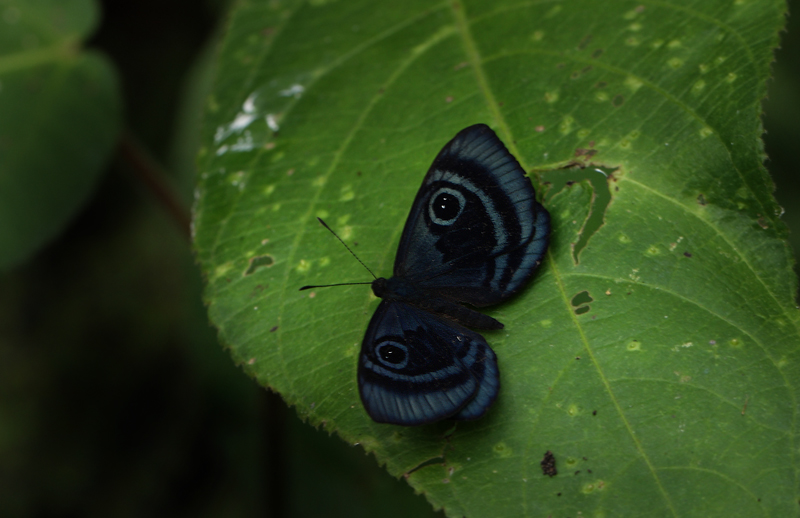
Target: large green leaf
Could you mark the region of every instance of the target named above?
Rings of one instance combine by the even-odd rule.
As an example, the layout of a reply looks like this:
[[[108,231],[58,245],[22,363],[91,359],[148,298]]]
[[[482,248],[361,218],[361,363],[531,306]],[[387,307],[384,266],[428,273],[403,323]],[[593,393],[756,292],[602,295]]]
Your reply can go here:
[[[97,12],[94,0],[0,0],[0,270],[17,264],[57,234],[87,199],[114,148],[121,123],[121,106],[115,72],[108,61],[98,53],[80,50],[81,42],[93,29],[97,21]]]
[[[262,384],[279,392],[308,421],[356,442],[452,516],[787,516],[798,512],[796,430],[800,341],[792,260],[762,160],[760,106],[782,16],[783,1],[709,0],[701,2],[554,1],[550,2],[265,2],[243,2],[234,13],[220,54],[217,81],[207,109],[195,223],[196,250],[207,279],[206,297],[211,318],[235,360]],[[378,275],[390,275],[396,246],[413,197],[434,155],[459,130],[478,121],[491,124],[535,180],[554,221],[551,249],[536,279],[521,296],[490,311],[507,329],[484,334],[499,356],[503,389],[489,415],[476,422],[403,428],[372,423],[359,402],[355,374],[360,341],[377,300],[366,286],[298,292],[301,285],[371,279],[360,265],[314,219],[322,215]],[[614,171],[607,179],[584,172],[592,181],[565,182],[575,171],[544,172],[577,161]],[[559,476],[545,477],[539,464],[547,450],[555,455]]]

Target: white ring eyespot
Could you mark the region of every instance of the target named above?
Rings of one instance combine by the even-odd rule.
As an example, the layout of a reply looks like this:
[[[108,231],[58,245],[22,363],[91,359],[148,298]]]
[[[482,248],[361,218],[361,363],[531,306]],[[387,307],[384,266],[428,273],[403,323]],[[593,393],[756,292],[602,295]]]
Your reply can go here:
[[[432,194],[430,198],[428,210],[431,221],[438,225],[448,226],[454,224],[462,212],[466,204],[466,200],[462,193],[452,188],[442,187]]]
[[[379,344],[375,349],[375,353],[380,362],[387,367],[394,369],[402,369],[408,364],[408,351],[406,346],[402,344],[388,340]]]

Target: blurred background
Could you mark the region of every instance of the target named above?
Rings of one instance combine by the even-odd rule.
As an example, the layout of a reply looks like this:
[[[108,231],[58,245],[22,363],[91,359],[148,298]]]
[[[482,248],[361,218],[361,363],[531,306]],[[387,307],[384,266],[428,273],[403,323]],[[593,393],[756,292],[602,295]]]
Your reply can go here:
[[[191,206],[201,86],[208,80],[206,67],[224,23],[227,0],[138,0],[134,2],[101,1],[102,20],[87,46],[104,52],[115,64],[121,80],[129,147],[114,155],[88,203],[57,238],[22,265],[0,276],[0,517],[95,516],[440,516],[403,481],[394,480],[361,450],[300,422],[294,412],[243,374],[217,342],[201,301],[202,284],[183,225],[152,192],[136,163],[151,160],[163,166],[167,190],[176,193],[177,213]],[[767,162],[788,227],[800,230],[800,184],[794,176],[800,121],[800,20],[790,18],[774,66],[764,118]],[[793,248],[800,251],[800,238],[792,234]],[[790,11],[800,6],[800,0],[791,0]]]

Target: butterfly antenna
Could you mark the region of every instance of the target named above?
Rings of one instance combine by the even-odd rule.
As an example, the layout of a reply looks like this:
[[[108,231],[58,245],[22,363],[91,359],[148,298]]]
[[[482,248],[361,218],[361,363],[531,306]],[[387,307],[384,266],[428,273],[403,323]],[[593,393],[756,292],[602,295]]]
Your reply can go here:
[[[360,259],[358,257],[342,239],[338,234],[331,229],[322,219],[318,217],[319,222],[322,223],[322,226],[328,229],[329,232],[334,235],[345,248],[347,248],[347,251],[351,253],[362,266],[367,269],[367,270],[374,280],[378,278],[378,276],[374,274],[364,262]],[[345,283],[348,284],[372,284],[368,282],[354,282],[352,283]]]
[[[372,282],[351,282],[347,283],[343,283],[324,285],[309,285],[301,287],[299,290],[300,291],[316,288],[327,287],[339,286],[352,285],[361,285],[372,284]]]

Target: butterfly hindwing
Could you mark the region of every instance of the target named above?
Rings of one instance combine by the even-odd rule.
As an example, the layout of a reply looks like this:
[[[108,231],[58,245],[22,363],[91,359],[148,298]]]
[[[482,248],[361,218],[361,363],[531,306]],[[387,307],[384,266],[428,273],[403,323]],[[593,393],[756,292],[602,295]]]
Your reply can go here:
[[[461,130],[438,154],[427,174],[413,204],[402,235],[395,262],[394,276],[408,279],[420,289],[477,306],[496,304],[518,291],[531,276],[540,263],[546,250],[550,228],[549,214],[536,200],[532,185],[519,164],[488,126],[479,124]]]
[[[371,320],[363,342],[359,362],[358,377],[361,399],[369,415],[375,421],[409,426],[433,422],[450,417],[456,419],[474,419],[480,417],[494,401],[499,390],[499,374],[494,353],[480,334],[402,302],[383,299]]]

